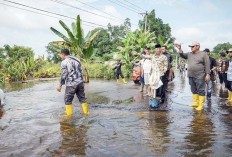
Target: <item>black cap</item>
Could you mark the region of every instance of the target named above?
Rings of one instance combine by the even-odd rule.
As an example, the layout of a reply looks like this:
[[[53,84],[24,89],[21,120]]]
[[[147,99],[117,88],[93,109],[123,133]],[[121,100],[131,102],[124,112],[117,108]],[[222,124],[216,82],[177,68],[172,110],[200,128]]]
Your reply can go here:
[[[211,51],[207,48],[202,52],[209,52]]]
[[[146,51],[147,50],[150,50],[150,47],[149,46],[145,46]]]
[[[161,48],[161,45],[160,44],[156,44],[155,47],[156,48]]]
[[[220,52],[220,56],[225,57],[227,55],[223,52]]]

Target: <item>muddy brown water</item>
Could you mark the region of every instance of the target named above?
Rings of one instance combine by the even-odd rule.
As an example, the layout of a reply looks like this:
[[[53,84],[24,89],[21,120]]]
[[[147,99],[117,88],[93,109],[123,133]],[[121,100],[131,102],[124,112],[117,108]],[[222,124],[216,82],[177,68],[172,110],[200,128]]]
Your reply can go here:
[[[75,97],[74,103],[74,112],[72,120],[67,120],[65,116],[65,107],[63,103],[64,88],[60,94],[55,90],[59,81],[39,82],[32,82],[25,84],[12,84],[7,86],[5,90],[6,94],[6,104],[0,110],[0,157],[11,156],[98,156],[171,156],[213,156],[217,157],[222,156],[231,156],[232,152],[232,106],[226,102],[227,92],[214,83],[212,99],[205,102],[205,108],[203,112],[196,112],[193,108],[186,106],[192,102],[192,98],[187,76],[177,74],[174,81],[169,83],[169,89],[166,103],[155,109],[150,108],[148,104],[148,98],[143,96],[139,91],[139,86],[130,82],[126,85],[116,85],[116,81],[109,81],[93,80],[85,86],[89,105],[90,114],[87,117],[82,114],[81,106]]]

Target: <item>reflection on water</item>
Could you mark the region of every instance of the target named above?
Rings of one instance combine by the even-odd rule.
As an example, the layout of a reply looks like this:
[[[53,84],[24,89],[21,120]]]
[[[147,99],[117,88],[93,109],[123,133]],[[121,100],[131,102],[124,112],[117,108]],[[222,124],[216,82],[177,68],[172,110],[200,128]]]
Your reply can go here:
[[[148,114],[148,115],[145,119],[147,120],[145,121],[144,122],[145,126],[143,132],[145,143],[150,149],[150,151],[155,153],[156,154],[160,154],[158,155],[165,154],[168,150],[169,146],[167,145],[170,143],[170,139],[169,136],[170,136],[168,128],[169,124],[170,124],[168,116],[168,112],[158,112],[154,113],[155,112]]]
[[[4,113],[3,109],[1,107],[0,109],[0,119],[1,119]]]
[[[216,84],[213,85],[212,99],[206,101],[204,111],[200,112],[195,112],[193,108],[186,106],[192,102],[192,96],[186,75],[179,75],[176,72],[176,77],[169,85],[168,98],[166,103],[161,104],[159,108],[151,112],[149,106],[148,97],[144,97],[139,91],[139,86],[132,83],[118,85],[113,81],[93,80],[85,86],[89,105],[90,114],[86,117],[83,116],[81,106],[76,97],[73,103],[74,109],[73,118],[68,120],[62,116],[65,112],[65,106],[63,100],[64,88],[60,94],[56,90],[57,81],[45,82],[31,82],[27,84],[19,84],[9,85],[6,89],[6,105],[0,111],[0,156],[107,156],[227,156],[231,156],[232,150],[232,107],[227,102],[225,98],[228,96],[228,92],[222,89]]]
[[[194,156],[194,155],[205,156],[210,156],[212,152],[212,149],[210,149],[213,145],[214,143],[213,136],[215,136],[214,131],[214,125],[211,119],[206,117],[206,116],[204,113],[194,112],[193,117],[193,119],[191,123],[188,127],[191,128],[190,132],[188,133],[190,134],[185,137],[186,141],[186,145],[184,149],[189,150],[185,155]]]
[[[78,125],[74,122],[66,120],[61,122],[60,123],[60,131],[62,139],[61,146],[54,152],[54,156],[67,156],[71,154],[76,155],[86,156],[86,149],[88,141],[86,134],[88,130],[88,126],[85,125],[87,124],[78,124]]]

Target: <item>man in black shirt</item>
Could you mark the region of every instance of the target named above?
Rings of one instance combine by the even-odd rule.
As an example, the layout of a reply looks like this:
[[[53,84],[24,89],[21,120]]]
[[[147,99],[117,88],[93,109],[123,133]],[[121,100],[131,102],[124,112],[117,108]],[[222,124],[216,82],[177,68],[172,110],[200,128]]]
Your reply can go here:
[[[162,54],[166,56],[167,58],[168,64],[168,68],[165,74],[164,75],[163,85],[161,91],[161,93],[163,93],[161,97],[161,103],[163,103],[165,98],[165,92],[167,88],[169,80],[169,75],[171,67],[171,63],[173,60],[172,55],[167,52],[167,47],[165,44],[163,47],[162,45],[161,51],[162,49]]]
[[[205,52],[207,52],[205,53],[209,56],[210,64],[210,80],[207,84],[207,97],[208,99],[212,97],[211,96],[212,83],[214,80],[214,70],[215,70],[217,69],[217,65],[216,60],[212,57],[210,55],[210,51],[207,47],[204,51]]]
[[[122,64],[121,60],[117,60],[116,66],[112,69],[115,70],[116,68],[117,72],[116,70],[117,80],[117,84],[119,84],[119,75],[120,75],[124,84],[128,83],[126,82],[124,77],[121,71],[121,68]]]

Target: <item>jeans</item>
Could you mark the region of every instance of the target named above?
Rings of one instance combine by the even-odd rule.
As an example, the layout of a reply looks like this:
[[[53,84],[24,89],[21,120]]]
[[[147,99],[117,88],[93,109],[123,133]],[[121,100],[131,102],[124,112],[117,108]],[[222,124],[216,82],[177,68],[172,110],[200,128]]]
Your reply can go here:
[[[212,80],[209,80],[211,81],[207,83],[207,97],[209,97],[210,99],[211,95],[212,85]]]

